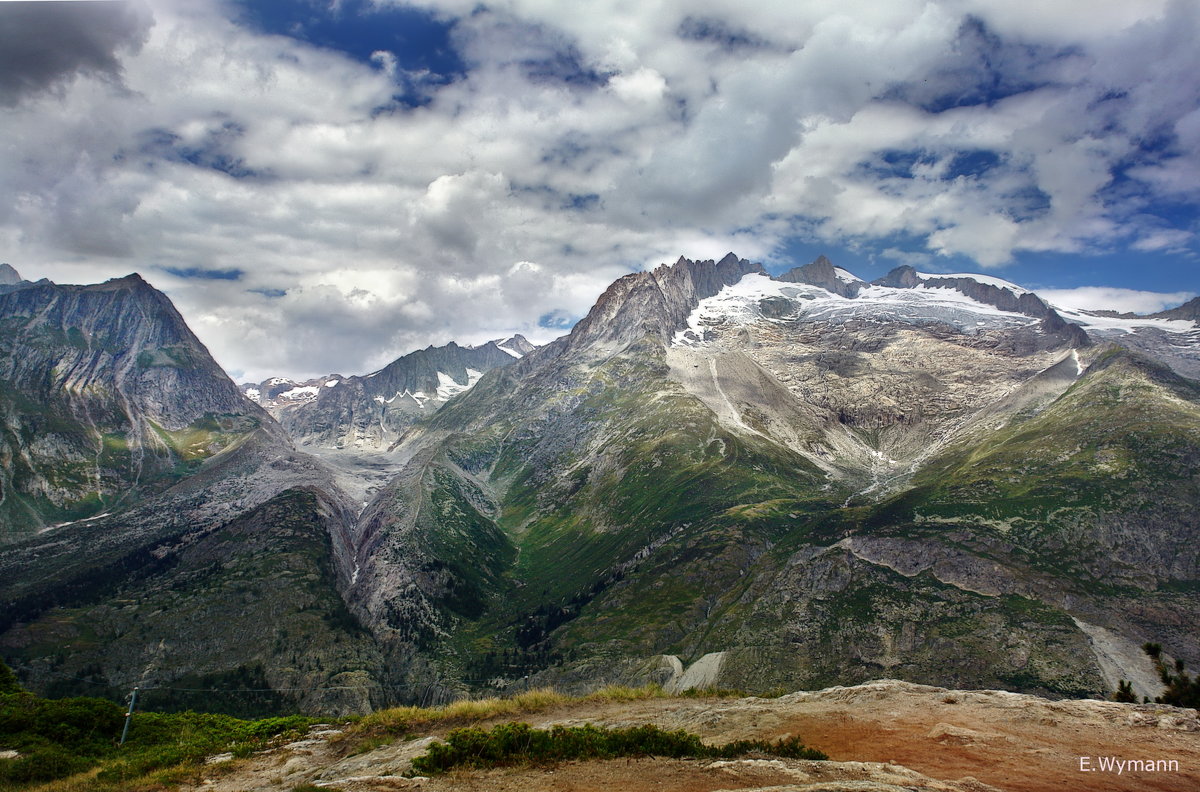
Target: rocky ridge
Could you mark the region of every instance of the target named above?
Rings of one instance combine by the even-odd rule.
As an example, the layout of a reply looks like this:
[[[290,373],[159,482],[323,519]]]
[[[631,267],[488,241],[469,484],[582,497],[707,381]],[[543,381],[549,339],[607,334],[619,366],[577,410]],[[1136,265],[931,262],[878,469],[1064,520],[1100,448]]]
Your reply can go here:
[[[453,342],[441,347],[431,347],[404,355],[378,371],[361,376],[330,375],[300,383],[276,376],[258,384],[242,384],[245,395],[269,411],[298,443],[322,448],[385,449],[398,439],[411,424],[434,411],[452,397],[472,387],[487,370],[509,364],[536,348],[521,335],[464,348]]]
[[[1200,297],[1196,297],[1177,307],[1149,315],[1151,318],[1174,319],[1189,321],[1200,321]]]

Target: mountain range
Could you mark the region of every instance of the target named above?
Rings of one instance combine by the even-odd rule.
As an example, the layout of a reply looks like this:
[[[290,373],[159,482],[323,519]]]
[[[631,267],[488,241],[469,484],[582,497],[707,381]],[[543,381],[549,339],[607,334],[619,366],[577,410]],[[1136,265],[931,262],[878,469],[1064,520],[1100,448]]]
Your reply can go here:
[[[848,684],[883,676],[954,687],[995,687],[1054,696],[1101,695],[1128,678],[1140,696],[1156,694],[1156,672],[1137,647],[1154,640],[1173,658],[1200,662],[1195,624],[1200,611],[1200,333],[1195,302],[1150,317],[1064,310],[1007,281],[977,274],[926,274],[904,266],[869,284],[823,258],[775,277],[733,253],[718,261],[679,261],[617,279],[569,334],[538,348],[519,336],[471,348],[453,344],[416,351],[369,375],[234,385],[164,297],[135,275],[89,287],[26,282],[0,271],[0,538],[0,651],[36,690],[121,694],[137,683],[159,688],[164,706],[190,706],[194,689],[262,689],[261,706],[338,712],[545,683],[578,690],[604,683],[656,681],[674,689],[713,685],[757,692]]]

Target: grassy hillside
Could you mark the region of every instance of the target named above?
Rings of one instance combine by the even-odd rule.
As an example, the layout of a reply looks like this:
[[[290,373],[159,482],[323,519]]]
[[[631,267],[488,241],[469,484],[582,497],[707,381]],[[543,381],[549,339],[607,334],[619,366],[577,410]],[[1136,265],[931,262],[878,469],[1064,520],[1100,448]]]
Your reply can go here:
[[[379,692],[372,686],[382,664],[372,638],[348,611],[339,595],[326,520],[327,506],[313,490],[294,489],[226,523],[191,529],[129,552],[126,557],[20,599],[6,610],[8,652],[14,660],[30,666],[39,688],[59,695],[96,693],[96,685],[128,677],[128,668],[142,669],[158,686],[181,689],[177,693],[157,692],[157,706],[174,710],[198,706],[238,715],[263,714],[299,707],[328,711],[362,711]],[[310,689],[312,694],[265,694],[252,700],[194,695],[185,690],[211,688]],[[119,695],[128,691],[112,688],[107,695]]]
[[[727,431],[709,410],[669,380],[660,347],[649,341],[607,358],[564,365],[523,381],[508,374],[487,379],[436,416],[431,426],[461,429],[440,444],[423,481],[435,518],[417,530],[433,536],[423,546],[461,571],[459,589],[474,592],[471,611],[458,608],[433,650],[444,672],[475,689],[535,673],[548,680],[604,677],[632,659],[672,653],[687,664],[710,652],[725,652],[720,679],[756,690],[836,684],[883,677],[1085,696],[1105,689],[1090,648],[1054,592],[1079,592],[1099,621],[1169,631],[1167,612],[1194,609],[1191,594],[1165,591],[1159,606],[1146,599],[1160,584],[1173,587],[1198,576],[1195,503],[1200,502],[1200,402],[1196,385],[1121,349],[1101,353],[1082,377],[1052,403],[1032,405],[991,434],[951,446],[915,474],[912,489],[881,503],[842,508],[845,494],[802,457],[757,435]],[[910,565],[906,558],[866,560],[839,544],[858,536],[908,541],[891,551],[953,558],[951,575],[997,575],[980,590],[927,573],[898,573]]]

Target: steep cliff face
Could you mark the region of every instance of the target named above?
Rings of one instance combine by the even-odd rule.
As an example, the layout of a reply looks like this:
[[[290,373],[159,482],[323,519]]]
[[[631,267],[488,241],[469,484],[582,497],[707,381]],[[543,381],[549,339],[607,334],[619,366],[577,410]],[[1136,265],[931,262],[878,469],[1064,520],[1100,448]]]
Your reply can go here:
[[[700,300],[715,295],[724,287],[737,282],[744,274],[764,272],[761,265],[743,260],[731,253],[718,261],[691,261],[682,257],[673,265],[662,265],[653,270],[631,274],[616,281],[606,290],[585,318],[580,321],[565,339],[560,339],[562,352],[588,353],[589,347],[599,351],[619,349],[646,336],[667,340]]]
[[[134,275],[93,286],[62,286],[50,283],[25,284],[0,295],[0,521],[4,540],[58,522],[90,516],[169,484],[207,458],[259,428],[283,436],[262,410],[247,402],[188,328],[167,298]]]
[[[1153,318],[1174,319],[1197,322],[1200,322],[1200,297],[1197,297],[1175,308],[1162,311],[1151,315]]]
[[[835,268],[826,256],[821,256],[809,264],[794,268],[780,275],[778,280],[785,282],[802,283],[818,286],[834,294],[844,297],[853,297],[867,284],[847,271]]]

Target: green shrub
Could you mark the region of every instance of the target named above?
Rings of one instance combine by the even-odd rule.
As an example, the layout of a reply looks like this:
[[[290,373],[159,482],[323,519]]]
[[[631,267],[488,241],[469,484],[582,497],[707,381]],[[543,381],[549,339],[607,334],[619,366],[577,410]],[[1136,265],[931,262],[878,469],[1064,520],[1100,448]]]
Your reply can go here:
[[[1120,680],[1117,688],[1111,696],[1112,701],[1124,703],[1137,703],[1137,697],[1133,691],[1131,681],[1127,680]]]
[[[1193,677],[1186,672],[1183,659],[1176,659],[1173,671],[1163,660],[1161,646],[1156,643],[1143,644],[1143,650],[1153,661],[1164,686],[1163,693],[1154,700],[1157,702],[1182,707],[1200,709],[1200,673]]]
[[[91,698],[43,699],[26,693],[0,695],[0,737],[6,745],[22,752],[51,745],[56,745],[78,756],[96,756],[110,748],[114,736],[119,733],[123,715],[122,709],[113,702]]]
[[[277,736],[301,731],[315,721],[302,715],[247,721],[221,714],[187,712],[169,713],[137,712],[133,718],[126,745],[116,746],[123,727],[124,709],[111,701],[89,698],[45,699],[23,692],[0,695],[0,747],[17,749],[23,756],[15,760],[0,760],[0,782],[25,783],[58,779],[102,765],[97,777],[100,782],[126,784],[153,772],[176,766],[198,766],[206,756],[227,751],[241,757],[260,749]]]
[[[712,756],[723,758],[734,758],[755,753],[767,754],[784,758],[790,758],[810,760],[827,760],[828,756],[822,751],[806,747],[801,741],[799,737],[790,737],[775,741],[751,740],[741,740],[711,748]]]
[[[13,672],[1,658],[0,660],[0,694],[14,694],[24,692]]]
[[[51,745],[38,748],[18,759],[0,761],[0,781],[23,783],[49,781],[65,777],[87,769],[93,764],[90,760],[78,756],[60,747]]]
[[[476,727],[457,729],[449,733],[445,742],[432,743],[426,754],[415,758],[412,765],[414,772],[434,774],[461,767],[470,768],[533,764],[549,764],[576,759],[603,759],[641,756],[713,758],[731,758],[752,753],[762,753],[792,758],[827,759],[825,753],[804,747],[797,737],[778,741],[745,740],[718,746],[706,746],[697,735],[680,730],[666,731],[651,725],[622,728],[604,728],[589,724],[578,727],[555,726],[548,730],[536,729],[525,723],[507,723],[486,730]]]

